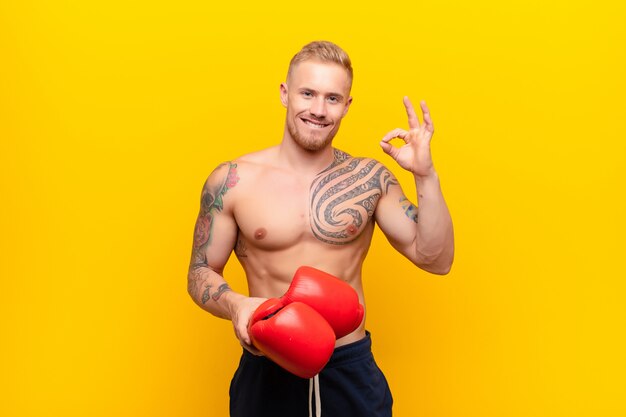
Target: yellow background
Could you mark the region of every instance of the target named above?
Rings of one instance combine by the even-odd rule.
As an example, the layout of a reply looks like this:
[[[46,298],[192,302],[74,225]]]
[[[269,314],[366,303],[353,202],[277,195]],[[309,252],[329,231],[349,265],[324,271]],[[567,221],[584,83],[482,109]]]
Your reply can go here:
[[[228,385],[240,352],[230,324],[201,311],[186,294],[186,273],[201,187],[208,173],[221,161],[279,142],[285,117],[277,93],[291,57],[306,41],[333,39],[350,53],[355,68],[354,103],[334,144],[350,153],[377,157],[390,166],[414,201],[412,181],[377,146],[386,131],[406,125],[401,96],[428,100],[436,127],[432,152],[455,223],[457,256],[450,276],[435,277],[411,267],[377,232],[364,272],[374,353],[393,390],[396,416],[626,416],[625,257],[624,182],[626,178],[626,7],[623,1],[571,1],[379,2],[372,4],[277,2],[139,1],[0,1],[0,271],[1,275],[0,416],[227,416]],[[225,275],[235,290],[246,291],[241,268],[231,261]]]

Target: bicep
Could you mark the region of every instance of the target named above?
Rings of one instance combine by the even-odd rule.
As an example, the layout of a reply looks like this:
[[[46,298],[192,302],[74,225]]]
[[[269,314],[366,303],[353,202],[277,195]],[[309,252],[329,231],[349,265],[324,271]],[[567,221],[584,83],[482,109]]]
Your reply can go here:
[[[400,185],[397,183],[388,187],[387,191],[379,200],[375,214],[375,219],[381,230],[393,247],[406,256],[411,256],[411,249],[414,245],[417,234],[417,225],[418,217],[417,208],[405,195]]]
[[[235,185],[228,180],[233,164],[227,163],[219,166],[208,178],[203,188],[199,213],[196,220],[191,265],[193,267],[209,267],[218,273],[222,271],[234,247],[237,236],[237,226],[232,211],[230,202],[226,195],[228,190]]]
[[[231,253],[234,248],[237,236],[237,226],[232,216],[224,213],[210,213],[207,215],[199,215],[196,224],[194,239],[193,256],[192,263],[196,266],[206,266],[217,272],[221,273],[229,258]]]

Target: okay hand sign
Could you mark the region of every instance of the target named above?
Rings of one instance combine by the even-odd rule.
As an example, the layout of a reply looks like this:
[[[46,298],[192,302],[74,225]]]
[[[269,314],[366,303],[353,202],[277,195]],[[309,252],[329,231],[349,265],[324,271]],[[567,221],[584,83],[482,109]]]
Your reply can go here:
[[[405,96],[403,100],[406,109],[408,120],[409,130],[397,128],[386,134],[381,141],[380,145],[384,152],[388,154],[403,168],[418,176],[424,177],[434,173],[434,169],[430,149],[430,142],[434,132],[434,128],[426,102],[421,100],[420,105],[423,116],[423,123],[420,123],[412,104],[408,97]],[[399,148],[395,147],[388,142],[395,138],[399,138],[404,140],[405,144]]]

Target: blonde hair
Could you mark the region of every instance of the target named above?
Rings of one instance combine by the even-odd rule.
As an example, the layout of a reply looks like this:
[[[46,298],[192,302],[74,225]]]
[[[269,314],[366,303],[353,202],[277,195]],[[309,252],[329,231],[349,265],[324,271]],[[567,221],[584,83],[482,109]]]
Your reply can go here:
[[[343,67],[348,73],[350,85],[352,85],[353,73],[351,61],[347,53],[337,45],[328,41],[315,41],[307,44],[297,53],[293,57],[290,62],[287,77],[289,79],[294,67],[300,63],[309,60],[315,60],[327,63],[334,63]]]

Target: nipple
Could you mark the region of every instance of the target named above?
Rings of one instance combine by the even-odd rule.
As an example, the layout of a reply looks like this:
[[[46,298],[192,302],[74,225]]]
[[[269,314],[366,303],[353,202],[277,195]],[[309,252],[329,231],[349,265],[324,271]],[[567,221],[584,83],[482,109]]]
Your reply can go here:
[[[255,239],[260,240],[264,238],[266,236],[267,232],[265,228],[260,228],[256,230],[254,234]]]
[[[355,235],[357,233],[358,229],[354,224],[350,224],[347,228],[346,231],[351,235]]]

